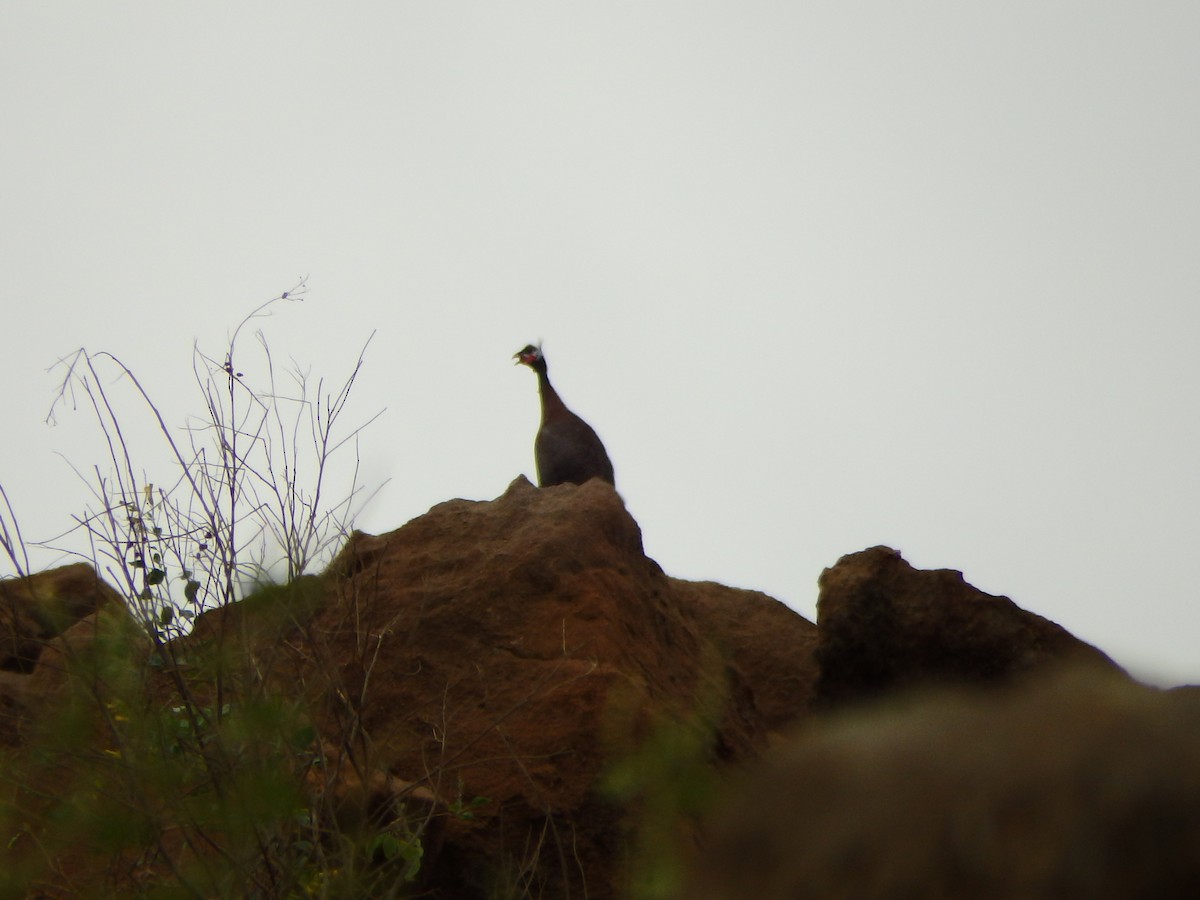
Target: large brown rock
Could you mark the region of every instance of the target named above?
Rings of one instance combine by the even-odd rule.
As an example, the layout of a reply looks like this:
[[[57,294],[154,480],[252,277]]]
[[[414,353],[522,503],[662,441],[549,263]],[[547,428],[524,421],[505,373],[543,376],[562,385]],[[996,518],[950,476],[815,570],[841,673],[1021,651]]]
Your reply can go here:
[[[317,585],[324,595],[298,627],[273,633],[234,622],[239,610],[201,617],[191,641],[223,634],[259,634],[256,666],[308,700],[322,740],[341,749],[365,783],[387,778],[428,791],[447,815],[438,856],[425,861],[428,891],[445,898],[487,897],[515,878],[537,897],[621,896],[621,861],[635,821],[604,790],[606,776],[665,722],[714,721],[703,761],[716,768],[756,757],[772,732],[806,711],[813,686],[813,625],[764,594],[669,579],[643,552],[640,530],[611,486],[600,481],[538,489],[521,477],[495,502],[450,501],[384,536],[356,534]]]
[[[1153,897],[1162,900],[1200,897],[1200,694],[1194,690],[1161,693],[1089,666],[1052,673],[997,691],[943,689],[812,720],[791,742],[778,748],[732,806],[716,819],[706,854],[685,895],[690,900],[879,900],[908,897],[982,900]]]
[[[112,603],[80,619],[60,634],[46,642],[34,668],[25,679],[25,694],[29,704],[57,704],[71,686],[72,679],[83,679],[86,690],[94,690],[112,677],[110,670],[114,667],[136,671],[150,653],[150,642],[144,630],[138,625],[122,603]]]
[[[768,730],[778,731],[796,722],[809,712],[813,701],[818,673],[815,652],[818,642],[817,627],[780,602],[761,592],[737,589],[710,582],[690,582],[671,579],[675,595],[699,616],[705,633],[719,645],[745,676],[753,691],[757,711]]]
[[[103,604],[114,603],[123,607],[123,601],[113,589],[99,578],[94,567],[83,562],[16,579],[0,580],[0,670],[27,673],[32,670],[46,641],[60,634],[77,621],[97,611]]]
[[[89,640],[101,611],[109,612],[114,621],[131,620],[121,595],[99,578],[93,566],[79,563],[28,576],[0,581],[0,746],[18,747],[27,723],[45,707],[47,686],[61,683],[65,675],[65,657]]]
[[[835,566],[824,571],[819,580],[817,661],[820,669],[816,690],[817,704],[824,706],[870,698],[896,689],[929,682],[999,682],[1050,664],[1077,662],[1113,672],[1121,669],[1099,650],[1077,639],[1057,624],[1018,607],[1010,599],[985,593],[966,583],[960,572],[949,570],[916,570],[891,548],[877,547],[842,557]]]

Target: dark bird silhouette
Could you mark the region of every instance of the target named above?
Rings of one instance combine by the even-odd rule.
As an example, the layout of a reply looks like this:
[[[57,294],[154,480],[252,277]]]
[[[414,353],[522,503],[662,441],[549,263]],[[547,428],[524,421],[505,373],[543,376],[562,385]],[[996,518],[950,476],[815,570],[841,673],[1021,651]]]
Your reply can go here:
[[[565,483],[582,484],[594,477],[615,485],[613,468],[603,444],[593,429],[582,419],[567,408],[549,381],[546,361],[539,346],[528,345],[514,355],[517,363],[527,365],[537,373],[541,406],[541,423],[535,439],[535,456],[539,485],[543,487]]]

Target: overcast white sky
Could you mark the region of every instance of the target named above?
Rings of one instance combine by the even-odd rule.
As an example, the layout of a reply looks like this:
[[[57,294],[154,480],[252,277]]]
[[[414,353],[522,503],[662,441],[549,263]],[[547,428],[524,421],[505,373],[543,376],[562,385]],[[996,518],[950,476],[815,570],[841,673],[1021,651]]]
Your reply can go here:
[[[819,572],[846,553],[886,542],[917,566],[959,568],[971,583],[1055,620],[1144,676],[1166,683],[1200,680],[1197,548],[1200,543],[1200,265],[1200,5],[1194,2],[816,3],[797,2],[441,3],[6,3],[0,9],[0,274],[7,326],[0,334],[0,372],[7,383],[0,475],[30,538],[59,532],[88,497],[56,450],[84,469],[99,461],[83,416],[44,426],[56,382],[45,369],[76,346],[113,351],[139,372],[170,418],[202,411],[190,370],[193,340],[215,354],[244,314],[308,274],[308,297],[260,323],[274,349],[334,378],[347,373],[367,335],[377,330],[351,411],[362,418],[387,407],[362,441],[366,481],[392,479],[358,524],[388,531],[447,498],[492,499],[531,462],[538,412],[534,377],[510,363],[514,350],[541,337],[559,393],[602,434],[649,553],[672,575],[764,590],[812,618]]]

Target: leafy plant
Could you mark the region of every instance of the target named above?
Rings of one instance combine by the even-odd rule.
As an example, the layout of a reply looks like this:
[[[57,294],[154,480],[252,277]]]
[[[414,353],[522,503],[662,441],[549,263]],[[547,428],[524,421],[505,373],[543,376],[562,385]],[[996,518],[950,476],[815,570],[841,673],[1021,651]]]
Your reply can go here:
[[[296,366],[279,373],[263,331],[256,332],[258,354],[243,360],[242,331],[278,304],[303,299],[304,281],[259,306],[237,326],[219,358],[193,347],[193,372],[205,413],[188,418],[181,429],[172,427],[144,382],[115,354],[79,349],[59,363],[63,378],[48,420],[54,420],[66,408],[89,408],[104,439],[109,466],[94,466],[89,476],[75,469],[92,494],[93,502],[66,536],[82,533],[100,568],[124,589],[145,627],[169,637],[185,632],[198,613],[234,602],[275,571],[286,584],[328,559],[344,539],[355,514],[369,498],[359,484],[357,452],[348,468],[349,490],[336,502],[326,504],[330,477],[341,454],[356,449],[358,436],[380,413],[346,431],[340,425],[364,362],[367,340],[349,376],[332,389]],[[148,415],[159,449],[133,444],[128,418],[138,412]],[[170,462],[164,476],[154,480],[137,457],[159,458],[160,449]],[[132,398],[116,393],[116,385],[132,393]]]

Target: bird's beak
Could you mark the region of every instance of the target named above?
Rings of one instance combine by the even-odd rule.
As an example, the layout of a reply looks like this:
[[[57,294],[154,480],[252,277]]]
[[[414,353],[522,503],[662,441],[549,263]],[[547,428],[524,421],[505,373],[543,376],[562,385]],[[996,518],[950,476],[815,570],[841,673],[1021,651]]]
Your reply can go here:
[[[522,353],[519,351],[513,355],[514,360],[514,364],[520,364],[522,361],[521,356],[522,358]]]

